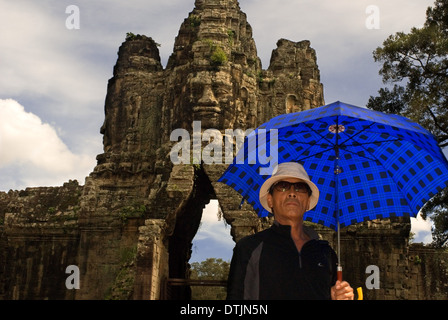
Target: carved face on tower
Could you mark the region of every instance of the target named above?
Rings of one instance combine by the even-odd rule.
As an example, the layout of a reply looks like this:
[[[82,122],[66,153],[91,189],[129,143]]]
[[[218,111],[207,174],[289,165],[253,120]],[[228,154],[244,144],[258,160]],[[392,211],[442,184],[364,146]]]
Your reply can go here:
[[[212,128],[222,130],[236,128],[243,128],[253,125],[246,121],[251,118],[250,111],[255,108],[255,98],[248,92],[253,92],[253,84],[248,77],[241,72],[241,68],[230,65],[231,66],[222,67],[217,70],[207,70],[191,73],[188,77],[187,82],[187,86],[190,92],[189,101],[192,108],[194,121],[201,121],[203,129]]]
[[[212,71],[201,71],[190,75],[187,85],[189,86],[190,92],[190,100],[193,110],[193,120],[197,121],[201,121],[203,128],[212,128],[221,129],[222,122],[221,120],[224,110],[229,109],[233,103],[233,90],[230,76],[227,72],[221,71],[216,72]]]

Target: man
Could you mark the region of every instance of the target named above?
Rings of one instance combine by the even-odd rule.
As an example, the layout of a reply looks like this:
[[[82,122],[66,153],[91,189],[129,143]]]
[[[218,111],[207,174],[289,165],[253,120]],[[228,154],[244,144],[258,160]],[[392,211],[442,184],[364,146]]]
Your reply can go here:
[[[242,239],[235,246],[228,279],[227,299],[231,300],[236,299],[261,300],[314,299],[353,300],[353,290],[347,282],[336,281],[336,274],[337,260],[336,254],[327,241],[319,240],[316,231],[303,225],[303,217],[305,212],[314,208],[318,202],[319,191],[316,185],[312,182],[301,164],[289,162],[279,165],[276,172],[268,179],[264,183],[260,189],[260,201],[264,208],[274,214],[274,224],[268,229]]]

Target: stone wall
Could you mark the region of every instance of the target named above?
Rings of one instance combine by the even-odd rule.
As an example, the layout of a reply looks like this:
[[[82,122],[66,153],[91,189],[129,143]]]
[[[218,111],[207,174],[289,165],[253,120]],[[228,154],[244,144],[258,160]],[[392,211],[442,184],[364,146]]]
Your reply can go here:
[[[65,278],[69,275],[64,273],[67,266],[77,264],[77,258],[79,243],[78,224],[79,200],[82,190],[76,181],[71,181],[59,187],[28,188],[22,191],[11,191],[7,193],[0,193],[0,258],[0,299],[70,299],[74,298],[74,292],[66,289]]]
[[[341,229],[341,248],[340,253],[344,279],[348,281],[354,289],[361,287],[363,291],[364,300],[444,300],[448,298],[448,251],[443,249],[435,249],[430,246],[421,244],[409,244],[409,238],[411,226],[409,218],[394,218],[390,219],[368,221]],[[329,241],[333,248],[337,251],[337,234],[332,229],[309,223],[311,227],[315,228],[323,239]],[[378,267],[378,278],[374,279],[374,272],[372,266]]]
[[[407,276],[407,280],[414,285],[409,286],[408,299],[417,299],[446,300],[448,296],[448,253],[446,249],[436,249],[420,244],[414,244],[409,247],[408,256],[409,263]]]

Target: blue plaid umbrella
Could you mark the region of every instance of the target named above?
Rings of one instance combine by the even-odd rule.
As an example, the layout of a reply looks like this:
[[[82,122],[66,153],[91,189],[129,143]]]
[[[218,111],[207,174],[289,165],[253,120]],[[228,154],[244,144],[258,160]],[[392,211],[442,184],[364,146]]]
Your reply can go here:
[[[320,191],[319,202],[314,209],[305,213],[304,220],[320,224],[338,230],[343,227],[368,220],[402,216],[415,217],[426,202],[441,190],[448,186],[448,163],[433,135],[419,125],[401,116],[382,113],[339,102],[301,112],[277,116],[259,127],[245,139],[244,146],[219,180],[227,184],[240,193],[247,202],[251,204],[261,218],[270,214],[259,203],[259,189],[265,180],[270,177],[269,170],[278,163],[295,161],[302,164]],[[271,157],[270,162],[266,161],[268,153]]]

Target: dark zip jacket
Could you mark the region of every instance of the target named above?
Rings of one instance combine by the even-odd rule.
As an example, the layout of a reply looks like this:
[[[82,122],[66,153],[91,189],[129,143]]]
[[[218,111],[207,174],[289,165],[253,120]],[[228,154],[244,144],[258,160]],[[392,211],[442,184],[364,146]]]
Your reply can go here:
[[[327,300],[331,299],[330,288],[336,283],[336,270],[337,258],[336,254],[327,241],[319,240],[314,237],[303,245],[302,249],[298,251],[291,236],[291,228],[275,222],[270,228],[253,235],[241,239],[235,246],[230,268],[227,291],[227,300],[287,300],[291,299],[300,300],[312,299]],[[305,232],[310,235],[309,228]]]

